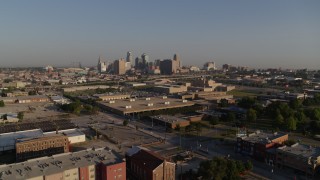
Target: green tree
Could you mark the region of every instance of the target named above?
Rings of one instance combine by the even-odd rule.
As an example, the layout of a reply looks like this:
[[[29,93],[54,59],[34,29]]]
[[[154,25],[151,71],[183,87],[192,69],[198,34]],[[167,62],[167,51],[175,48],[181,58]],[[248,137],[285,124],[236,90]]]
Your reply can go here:
[[[24,112],[19,112],[17,116],[20,121],[23,120],[24,116]]]
[[[292,131],[296,130],[296,126],[297,122],[295,118],[291,116],[287,119],[286,120],[287,129],[291,131]]]
[[[234,113],[232,112],[228,112],[226,118],[227,121],[231,121],[231,122],[236,120],[236,117]]]
[[[293,99],[295,100],[291,100],[289,103],[289,105],[291,108],[296,110],[302,106],[302,101],[297,99]]]
[[[37,92],[33,90],[34,91],[30,91],[29,90],[28,95],[37,95]]]
[[[3,114],[5,115],[2,115],[2,119],[5,120],[7,120],[7,114]]]
[[[253,109],[251,108],[247,110],[247,121],[252,122],[256,121],[257,117],[256,111]]]
[[[5,104],[3,100],[0,100],[0,107],[5,107]]]
[[[220,107],[228,107],[229,103],[228,105],[228,100],[226,99],[221,99],[220,102]]]
[[[129,122],[126,118],[123,122],[123,126],[127,126]]]
[[[251,171],[253,168],[253,166],[252,162],[248,160],[248,162],[247,160],[244,164],[244,166],[247,171]]]
[[[320,120],[320,109],[319,108],[315,108],[313,111],[313,118],[316,120]]]
[[[275,119],[274,126],[279,128],[279,127],[283,126],[284,122],[284,120],[283,116],[279,113],[276,117]]]
[[[257,102],[255,98],[249,97],[244,97],[238,102],[238,106],[246,109],[252,108],[256,103]]]

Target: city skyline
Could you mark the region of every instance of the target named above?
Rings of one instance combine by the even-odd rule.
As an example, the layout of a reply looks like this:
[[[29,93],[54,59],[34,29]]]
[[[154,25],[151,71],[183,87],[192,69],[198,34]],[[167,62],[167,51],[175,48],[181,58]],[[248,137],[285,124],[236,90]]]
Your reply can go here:
[[[196,65],[201,67],[205,62],[215,61],[220,68],[222,64],[229,64],[259,68],[308,68],[315,69],[320,66],[320,22],[319,1],[274,1],[201,1],[201,3],[172,1],[151,2],[145,1],[133,2],[129,1],[113,2],[96,1],[92,2],[80,1],[75,2],[53,1],[3,2],[0,8],[0,18],[2,22],[0,48],[0,61],[2,67],[9,67],[44,66],[49,64],[55,66],[71,66],[72,62],[80,62],[85,66],[96,66],[97,58],[101,55],[109,62],[122,58],[126,58],[126,53],[131,50],[133,59],[144,53],[148,54],[150,62],[156,59],[171,59],[173,54],[178,53],[184,65]]]

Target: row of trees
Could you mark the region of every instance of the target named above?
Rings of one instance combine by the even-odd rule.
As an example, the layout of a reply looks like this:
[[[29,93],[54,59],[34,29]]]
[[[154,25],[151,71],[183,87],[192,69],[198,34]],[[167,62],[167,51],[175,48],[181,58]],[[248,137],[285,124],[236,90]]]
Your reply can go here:
[[[250,161],[244,162],[225,158],[221,157],[215,157],[211,160],[201,162],[197,173],[193,174],[192,172],[188,172],[184,175],[191,179],[197,179],[197,177],[201,177],[204,180],[212,180],[210,179],[221,180],[226,179],[230,180],[234,180],[241,179],[241,174],[243,174],[247,171],[248,171],[252,170],[253,166],[251,162]]]
[[[84,111],[89,114],[96,114],[99,110],[99,108],[95,106],[89,105],[82,105],[80,101],[78,100],[75,101],[75,102],[68,104],[61,105],[60,108],[65,111],[71,113],[79,115],[82,111]]]

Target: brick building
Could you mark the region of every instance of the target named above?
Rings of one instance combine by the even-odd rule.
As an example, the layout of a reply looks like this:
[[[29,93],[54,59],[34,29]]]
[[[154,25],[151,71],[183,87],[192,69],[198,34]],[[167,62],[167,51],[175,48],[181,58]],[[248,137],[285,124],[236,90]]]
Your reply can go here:
[[[303,172],[308,176],[312,176],[316,173],[316,169],[319,168],[320,162],[320,148],[318,147],[314,147],[297,143],[290,146],[285,146],[277,148],[276,153],[276,160],[278,168],[290,168]]]
[[[133,148],[129,150],[126,154],[126,158],[127,168],[129,174],[128,176],[133,179],[140,180],[174,180],[175,178],[175,164],[167,161],[164,158],[157,154],[148,150],[139,148],[140,147],[133,147]]]
[[[246,136],[237,138],[237,144],[236,146],[237,152],[254,157],[256,159],[261,160],[265,160],[265,159],[267,155],[267,150],[277,147],[284,143],[284,142],[288,140],[288,134],[284,133],[266,133],[258,131],[257,131]]]
[[[56,154],[69,152],[69,142],[68,137],[67,137],[63,135],[56,135],[54,136],[47,136],[35,138],[19,139],[16,140],[16,161],[21,162],[19,161],[24,161],[29,159],[41,157],[46,156],[50,156]]]
[[[126,163],[119,155],[112,151],[102,148],[100,149],[89,149],[77,152],[71,153],[65,153],[49,157],[45,157],[36,159],[29,160],[24,162],[12,164],[0,165],[0,179],[8,179],[23,180],[27,179],[40,180],[59,180],[57,179],[72,180],[76,179],[79,180],[110,180],[108,179],[126,180]]]

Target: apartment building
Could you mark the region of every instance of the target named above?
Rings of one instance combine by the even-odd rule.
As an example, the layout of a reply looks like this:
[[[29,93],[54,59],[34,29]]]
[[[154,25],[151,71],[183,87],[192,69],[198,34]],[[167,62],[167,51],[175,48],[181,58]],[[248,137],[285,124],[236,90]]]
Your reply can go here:
[[[50,156],[52,157],[44,157],[36,159],[33,159],[19,163],[12,164],[0,165],[0,179],[31,180],[61,180],[59,179],[68,180],[83,180],[108,179],[126,180],[126,163],[119,155],[112,151],[108,150],[104,148],[98,149],[89,149],[77,152],[71,153],[66,153]]]

